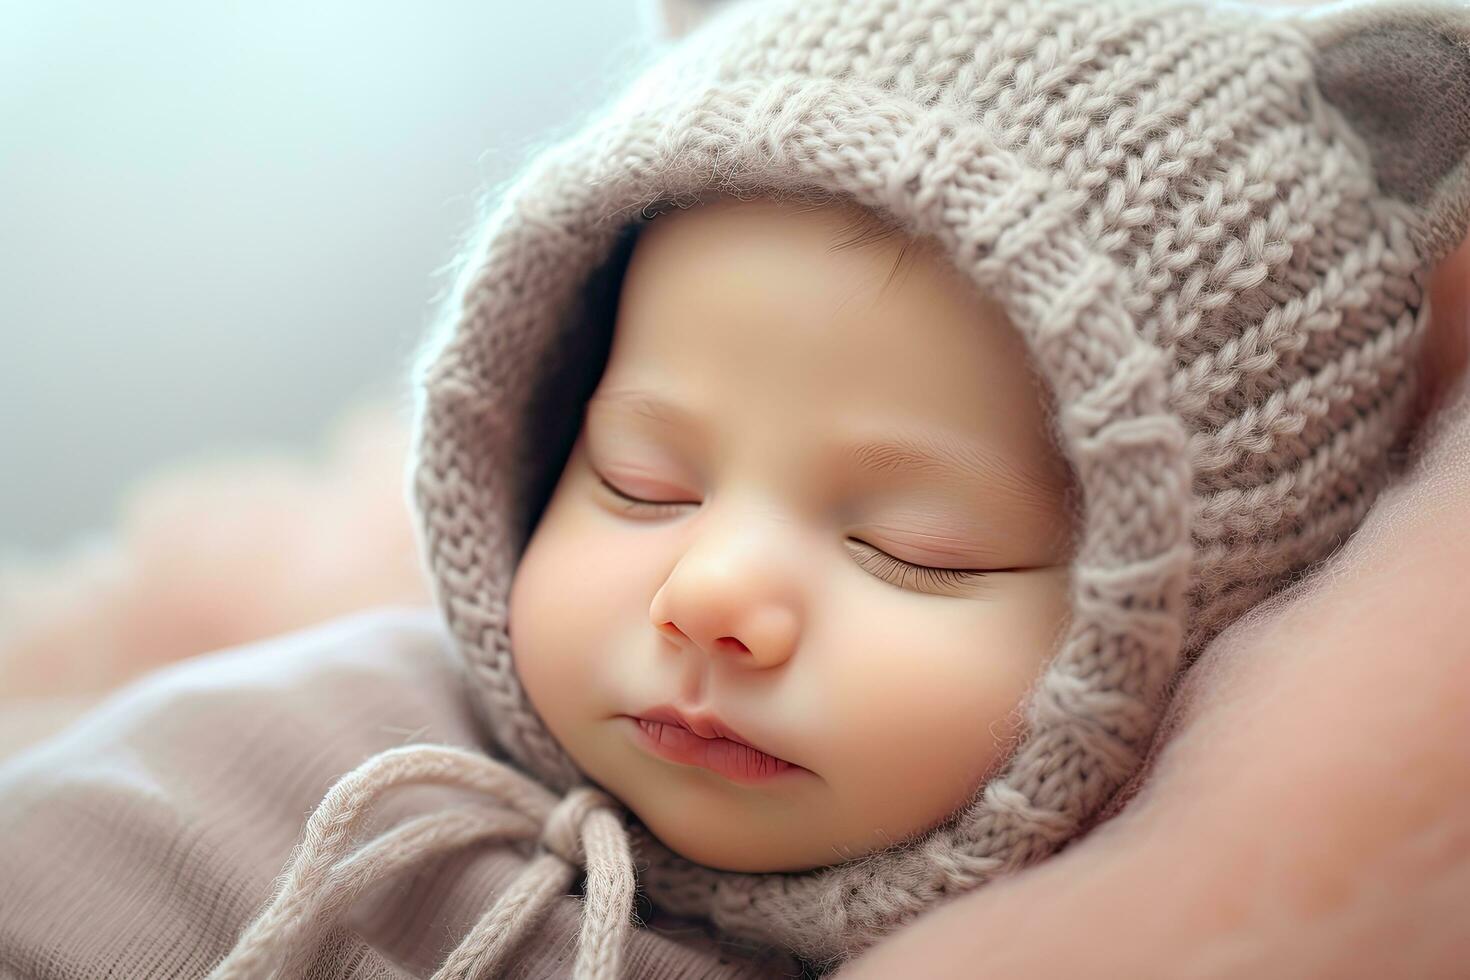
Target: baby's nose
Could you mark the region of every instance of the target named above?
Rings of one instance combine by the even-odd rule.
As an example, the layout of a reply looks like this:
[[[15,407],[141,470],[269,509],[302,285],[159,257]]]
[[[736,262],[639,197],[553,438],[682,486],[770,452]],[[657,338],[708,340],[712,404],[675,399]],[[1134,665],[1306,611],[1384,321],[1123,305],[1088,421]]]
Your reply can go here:
[[[794,618],[788,611],[776,609],[752,610],[746,617],[740,636],[732,635],[702,637],[688,633],[673,621],[666,621],[656,625],[660,633],[677,644],[694,646],[712,655],[724,655],[746,663],[751,666],[763,668],[777,666],[789,659],[796,640]]]

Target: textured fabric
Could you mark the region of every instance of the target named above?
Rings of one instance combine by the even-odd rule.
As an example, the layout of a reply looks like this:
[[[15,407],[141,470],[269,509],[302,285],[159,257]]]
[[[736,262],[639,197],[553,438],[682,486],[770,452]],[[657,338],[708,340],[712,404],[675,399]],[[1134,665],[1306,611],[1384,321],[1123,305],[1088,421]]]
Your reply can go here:
[[[1028,734],[1004,771],[950,822],[908,845],[800,876],[724,874],[686,862],[633,825],[654,902],[830,963],[849,956],[935,902],[1047,855],[1075,834],[1139,765],[1181,666],[1226,624],[1333,548],[1356,524],[1393,471],[1415,391],[1412,354],[1429,316],[1423,277],[1466,231],[1467,14],[1453,5],[1395,4],[1310,18],[1270,17],[1244,6],[1195,3],[805,0],[741,5],[707,23],[584,132],[544,152],[500,199],[461,275],[457,309],[421,357],[414,488],[437,599],[470,666],[480,706],[510,756],[562,792],[583,778],[538,718],[514,675],[505,620],[510,576],[574,436],[578,409],[599,375],[619,266],[646,208],[713,189],[738,195],[841,195],[940,242],[958,267],[1006,308],[1057,400],[1055,432],[1082,485],[1086,508],[1073,583],[1073,623],[1027,705]]]
[[[0,978],[51,979],[202,977],[218,963],[273,893],[273,879],[300,836],[302,822],[339,778],[367,759],[435,744],[443,751],[480,752],[485,740],[468,701],[459,665],[438,613],[431,609],[386,609],[339,619],[309,630],[193,659],[146,676],[117,692],[66,730],[0,763]],[[429,977],[528,863],[530,846],[468,844],[387,878],[342,911],[325,940],[282,976],[346,979]],[[784,956],[760,955],[707,935],[696,924],[662,917],[629,935],[625,958],[628,975],[642,977],[795,977],[800,969]],[[493,975],[523,979],[573,976],[581,899],[562,893],[537,929],[525,931],[514,960]],[[404,786],[383,797],[360,832],[366,841],[428,815],[506,813],[493,798],[453,786]]]
[[[581,976],[616,974],[629,863],[657,905],[829,967],[947,898],[1043,858],[1077,835],[1140,766],[1179,673],[1210,638],[1349,535],[1398,465],[1417,388],[1415,353],[1429,316],[1424,277],[1466,232],[1470,14],[1457,4],[1395,2],[1276,17],[1241,4],[1156,0],[750,0],[711,20],[657,63],[584,131],[542,152],[498,200],[463,263],[451,310],[418,359],[412,489],[436,600],[467,667],[475,708],[509,761],[576,805],[590,878]],[[635,820],[607,821],[591,787],[536,714],[514,672],[506,617],[510,578],[569,451],[607,354],[620,275],[640,225],[667,205],[686,206],[706,193],[852,201],[938,243],[959,270],[1005,309],[1057,403],[1052,428],[1083,493],[1068,628],[1025,704],[1026,732],[1002,771],[940,827],[878,853],[812,872],[762,875],[713,871],[673,854]],[[280,901],[329,902],[332,885],[308,859],[293,869]],[[505,908],[468,945],[488,952],[536,920]],[[528,896],[547,894],[576,848],[532,866],[517,886]],[[538,822],[553,811],[507,776],[499,791]],[[270,912],[241,943],[240,957],[262,957],[273,945]],[[347,802],[333,797],[312,820],[330,826]]]
[[[1410,467],[1378,497],[1350,543],[1332,554],[1306,576],[1260,603],[1210,641],[1171,699],[1145,762],[1099,813],[1094,824],[1100,824],[1120,813],[1147,784],[1162,752],[1169,746],[1173,733],[1199,721],[1202,704],[1209,704],[1213,675],[1228,669],[1231,659],[1258,654],[1251,650],[1276,620],[1320,593],[1330,593],[1334,583],[1368,573],[1402,550],[1403,527],[1439,521],[1445,526],[1470,527],[1470,375],[1465,375],[1417,439],[1409,455]]]

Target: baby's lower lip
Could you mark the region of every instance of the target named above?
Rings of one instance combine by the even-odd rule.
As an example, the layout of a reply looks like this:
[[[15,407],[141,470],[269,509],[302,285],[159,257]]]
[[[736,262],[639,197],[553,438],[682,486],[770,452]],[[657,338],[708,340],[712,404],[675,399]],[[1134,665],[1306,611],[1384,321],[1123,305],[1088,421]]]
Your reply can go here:
[[[804,768],[735,742],[721,738],[706,739],[679,726],[627,716],[623,716],[633,728],[635,737],[644,748],[672,762],[707,768],[739,783],[760,783],[780,776],[806,772]]]

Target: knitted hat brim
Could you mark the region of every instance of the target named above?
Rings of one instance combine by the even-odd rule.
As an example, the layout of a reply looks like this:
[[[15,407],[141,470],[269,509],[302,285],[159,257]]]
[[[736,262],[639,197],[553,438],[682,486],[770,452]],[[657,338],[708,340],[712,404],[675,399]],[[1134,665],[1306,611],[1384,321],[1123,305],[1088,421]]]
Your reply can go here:
[[[514,671],[506,612],[512,575],[534,518],[535,491],[565,459],[567,446],[527,448],[550,365],[564,363],[571,348],[597,349],[585,296],[587,283],[648,205],[715,190],[737,196],[837,193],[939,243],[955,266],[1003,308],[1055,398],[1054,435],[1076,475],[1083,513],[1070,584],[1071,619],[1025,705],[1026,730],[1001,773],[980,788],[970,805],[927,833],[849,862],[804,873],[745,874],[719,871],[685,860],[635,825],[645,885],[654,901],[676,914],[707,917],[732,934],[783,945],[809,960],[839,960],[853,955],[942,898],[1046,856],[1071,837],[1139,765],[1162,713],[1166,688],[1178,668],[1187,617],[1185,590],[1191,559],[1191,475],[1185,425],[1169,405],[1165,354],[1142,335],[1130,314],[1131,279],[1087,233],[1086,196],[997,143],[978,121],[942,104],[923,105],[878,86],[796,75],[715,85],[621,112],[543,154],[501,198],[461,282],[459,314],[429,342],[420,361],[411,477],[421,545],[439,605],[461,650],[478,711],[500,750],[560,791],[586,780],[537,715]]]

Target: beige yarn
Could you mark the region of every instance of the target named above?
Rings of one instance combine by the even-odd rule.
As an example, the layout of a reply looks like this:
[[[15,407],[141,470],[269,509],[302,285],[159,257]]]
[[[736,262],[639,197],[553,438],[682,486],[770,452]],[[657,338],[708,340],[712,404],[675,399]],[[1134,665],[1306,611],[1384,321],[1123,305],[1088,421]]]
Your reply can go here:
[[[347,776],[320,806],[282,890],[216,975],[243,976],[300,948],[369,880],[448,840],[523,838],[557,815],[548,847],[444,965],[455,977],[491,974],[579,859],[569,826],[582,827],[590,869],[578,976],[615,971],[631,901],[632,853],[652,901],[674,914],[705,917],[730,934],[783,946],[824,969],[840,963],[939,902],[1049,855],[1075,836],[1141,762],[1181,667],[1224,626],[1347,537],[1396,468],[1417,386],[1413,359],[1430,313],[1424,278],[1470,225],[1470,13],[1456,3],[1387,2],[1293,14],[1197,0],[749,0],[708,22],[665,56],[587,130],[543,152],[498,200],[465,260],[450,316],[425,344],[417,370],[417,430],[410,472],[424,557],[482,717],[498,748],[549,791],[488,760],[418,747]],[[709,189],[739,196],[831,195],[860,204],[940,244],[954,264],[1005,308],[1056,398],[1055,433],[1081,484],[1085,511],[1073,572],[1073,621],[1027,704],[1027,732],[1003,772],[940,828],[851,862],[800,874],[715,872],[672,853],[628,815],[630,840],[535,713],[514,672],[506,621],[510,577],[566,456],[607,352],[617,281],[646,207],[694,200]],[[348,858],[345,835],[379,783],[408,778],[465,779],[511,807],[512,814],[447,813]]]
[[[309,821],[275,898],[244,932],[234,949],[208,975],[208,980],[232,980],[300,974],[304,954],[322,943],[332,922],[366,887],[424,859],[479,843],[538,839],[545,848],[473,927],[433,975],[433,980],[467,980],[498,975],[519,941],[534,930],[553,900],[566,891],[584,862],[589,871],[588,897],[574,970],[578,980],[615,980],[619,975],[635,888],[628,838],[612,799],[595,787],[580,785],[560,799],[530,777],[497,760],[450,746],[415,745],[390,749],[373,757],[335,783]],[[462,806],[410,820],[353,853],[353,838],[376,799],[396,786],[410,783],[456,784],[497,797],[509,810]]]

